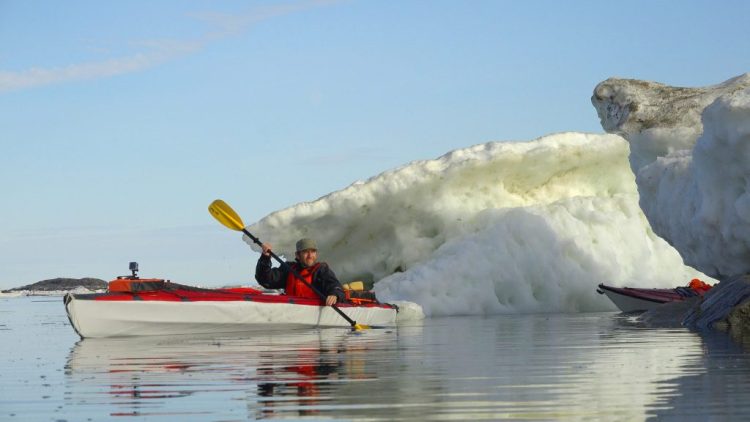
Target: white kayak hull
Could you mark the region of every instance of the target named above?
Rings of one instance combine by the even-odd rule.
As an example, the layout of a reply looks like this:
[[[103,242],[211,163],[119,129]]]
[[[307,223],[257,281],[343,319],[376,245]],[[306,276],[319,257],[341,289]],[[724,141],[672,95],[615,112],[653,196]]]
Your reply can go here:
[[[631,312],[640,312],[654,309],[664,303],[650,300],[642,299],[613,292],[609,290],[603,290],[604,293],[621,311],[626,313]]]
[[[78,299],[73,295],[65,295],[66,310],[71,323],[78,334],[83,338],[119,337],[250,332],[260,332],[317,327],[352,327],[349,323],[331,307],[282,303],[266,303],[251,301],[201,301],[185,302],[163,301],[102,301]],[[382,327],[395,325],[397,309],[377,306],[341,306],[340,310],[359,324]]]

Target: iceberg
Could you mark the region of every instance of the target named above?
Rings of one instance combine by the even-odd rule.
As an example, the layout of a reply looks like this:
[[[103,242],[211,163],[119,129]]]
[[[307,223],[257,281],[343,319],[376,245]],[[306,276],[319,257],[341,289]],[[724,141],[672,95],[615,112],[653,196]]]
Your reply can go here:
[[[672,87],[658,83],[624,79],[609,79],[596,86],[592,100],[605,131],[621,135],[628,141],[630,148],[629,160],[640,195],[640,206],[654,231],[678,251],[686,264],[711,276],[723,279],[750,272],[750,73],[730,79],[722,84],[701,88]]]
[[[341,281],[362,280],[373,288],[381,300],[419,303],[427,316],[448,315],[597,311],[614,310],[613,304],[595,292],[595,287],[606,280],[607,284],[670,287],[704,275],[684,264],[679,254],[653,232],[638,204],[638,190],[628,162],[628,143],[618,135],[568,132],[551,135],[527,142],[491,142],[449,152],[437,159],[413,162],[314,200],[271,213],[247,228],[251,233],[272,245],[277,254],[293,258],[294,244],[302,236],[317,239],[321,260],[329,262]],[[244,239],[258,251],[250,239]]]

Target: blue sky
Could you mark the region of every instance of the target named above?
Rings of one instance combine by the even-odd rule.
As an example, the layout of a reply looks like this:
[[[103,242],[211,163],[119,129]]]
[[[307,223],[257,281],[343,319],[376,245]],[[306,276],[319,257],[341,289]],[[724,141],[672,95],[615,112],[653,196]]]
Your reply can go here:
[[[0,289],[60,276],[109,278],[126,273],[128,261],[139,260],[143,274],[208,285],[250,282],[256,256],[234,233],[216,224],[205,209],[214,198],[226,199],[249,224],[275,210],[319,197],[413,160],[434,158],[451,150],[489,141],[526,140],[561,131],[603,132],[589,98],[596,83],[613,76],[652,80],[678,86],[708,86],[749,71],[750,4],[742,1],[577,1],[193,1],[65,2],[0,0],[0,183],[3,204],[0,217]]]

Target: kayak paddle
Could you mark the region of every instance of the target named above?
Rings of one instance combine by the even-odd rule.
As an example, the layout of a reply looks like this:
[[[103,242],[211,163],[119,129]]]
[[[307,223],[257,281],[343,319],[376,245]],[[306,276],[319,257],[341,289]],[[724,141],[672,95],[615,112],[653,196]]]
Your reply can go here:
[[[223,200],[217,199],[210,204],[208,208],[211,215],[224,226],[233,230],[242,232],[250,238],[257,245],[262,246],[262,242],[248,231],[245,227],[239,215],[227,204]],[[275,259],[281,266],[291,272],[297,279],[301,281],[314,292],[325,302],[326,296],[309,283],[288,264],[277,256],[273,251],[269,251],[271,257]],[[330,306],[350,324],[353,330],[370,329],[368,325],[358,323],[350,318],[334,304]]]

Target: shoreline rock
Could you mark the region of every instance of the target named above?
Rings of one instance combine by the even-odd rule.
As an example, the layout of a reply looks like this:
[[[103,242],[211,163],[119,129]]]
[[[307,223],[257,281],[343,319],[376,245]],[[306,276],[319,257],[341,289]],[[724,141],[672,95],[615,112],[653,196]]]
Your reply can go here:
[[[107,289],[107,282],[101,279],[88,277],[79,279],[71,278],[57,278],[44,280],[31,284],[6,290],[2,290],[1,294],[14,296],[14,294],[27,296],[32,295],[61,295],[70,292],[86,293],[89,292],[102,291]]]
[[[690,309],[683,319],[683,326],[694,329],[712,329],[729,332],[734,336],[742,336],[750,333],[750,274],[744,274],[724,280],[718,284],[704,296],[703,300]]]

